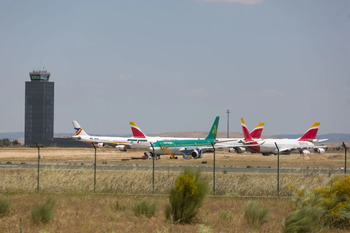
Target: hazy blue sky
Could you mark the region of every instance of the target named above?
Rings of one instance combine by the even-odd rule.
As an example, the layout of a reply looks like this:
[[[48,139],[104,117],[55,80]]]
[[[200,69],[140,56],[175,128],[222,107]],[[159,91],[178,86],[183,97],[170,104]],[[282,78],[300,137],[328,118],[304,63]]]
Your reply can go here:
[[[230,131],[241,131],[239,118],[244,117],[250,130],[260,121],[265,121],[264,135],[286,133],[302,133],[315,121],[321,121],[320,133],[350,133],[350,0],[173,0],[97,1],[1,0],[0,5],[0,69],[1,73],[0,96],[1,111],[0,118],[0,132],[24,131],[24,99],[25,81],[29,81],[29,74],[33,69],[44,67],[51,73],[51,81],[55,81],[55,133],[73,132],[71,120],[76,119],[89,133],[108,134],[130,134],[129,121],[135,121],[146,133],[155,133],[179,131],[208,131],[216,115],[221,116],[219,130],[226,131],[226,110],[230,109]]]

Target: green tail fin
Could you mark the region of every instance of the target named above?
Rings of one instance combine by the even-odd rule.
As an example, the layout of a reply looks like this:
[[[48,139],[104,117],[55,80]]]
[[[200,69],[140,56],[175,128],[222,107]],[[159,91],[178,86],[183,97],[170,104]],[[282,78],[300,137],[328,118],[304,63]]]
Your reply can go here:
[[[217,116],[208,135],[206,138],[206,140],[211,139],[216,139],[218,126],[219,120],[219,116]]]

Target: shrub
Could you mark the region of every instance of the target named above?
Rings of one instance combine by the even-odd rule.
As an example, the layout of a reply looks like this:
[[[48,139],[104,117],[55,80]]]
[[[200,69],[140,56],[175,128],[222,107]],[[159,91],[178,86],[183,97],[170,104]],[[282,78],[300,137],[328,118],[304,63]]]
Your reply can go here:
[[[0,217],[7,216],[5,215],[9,214],[10,206],[10,202],[8,200],[0,198]]]
[[[176,180],[175,187],[171,190],[169,198],[170,204],[166,207],[165,214],[167,219],[171,219],[176,222],[183,223],[191,223],[197,214],[200,207],[204,199],[209,193],[209,187],[207,182],[200,177],[200,172],[194,172],[190,169],[186,169]]]
[[[53,200],[48,200],[46,203],[46,204],[35,206],[31,213],[31,218],[33,223],[38,224],[39,222],[46,223],[47,223],[52,220],[54,216],[53,211],[55,205],[55,201]]]
[[[302,208],[294,211],[290,213],[287,217],[285,221],[285,233],[297,233],[310,232],[316,230],[320,227],[320,223],[321,217],[322,216],[324,212],[322,208],[318,207],[304,207]]]
[[[150,205],[145,201],[141,201],[143,202],[138,203],[134,206],[133,210],[136,216],[145,216],[149,217],[154,216],[156,208],[156,203],[154,203]]]
[[[320,218],[320,222],[323,226],[327,227],[342,228],[350,228],[350,176],[345,177],[341,175],[333,175],[324,187],[311,190],[304,190],[302,189],[295,191],[294,203],[295,205],[295,210],[306,211],[301,209],[315,208],[322,212]],[[316,215],[315,218],[319,215]]]
[[[245,207],[245,210],[244,217],[247,223],[254,228],[259,228],[260,226],[268,221],[269,214],[269,210],[267,209],[262,208],[259,203],[260,202],[254,201],[248,201],[248,202]]]

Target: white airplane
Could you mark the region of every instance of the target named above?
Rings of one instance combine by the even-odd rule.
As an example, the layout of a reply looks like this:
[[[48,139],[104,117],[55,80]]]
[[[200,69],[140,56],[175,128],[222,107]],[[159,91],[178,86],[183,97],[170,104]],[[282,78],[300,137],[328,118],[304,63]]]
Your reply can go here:
[[[279,149],[279,152],[285,154],[289,154],[293,151],[298,150],[302,154],[306,154],[310,153],[310,149],[311,149],[318,153],[325,153],[325,146],[315,146],[313,142],[320,142],[328,139],[317,140],[316,137],[320,123],[319,122],[315,122],[300,138],[296,139],[269,139],[257,140],[252,138],[246,125],[243,118],[241,118],[241,123],[244,136],[244,141],[242,141],[244,144],[249,145],[250,149],[256,152],[262,153],[263,155],[276,154],[278,153],[275,143],[276,143]]]
[[[141,146],[147,146],[147,148],[149,147],[151,143],[154,143],[158,141],[175,140],[183,140],[190,139],[188,140],[199,139],[197,138],[193,138],[175,137],[168,137],[152,136],[148,136],[144,133],[142,131],[135,122],[129,122],[134,139],[140,141],[139,144]]]
[[[154,143],[158,141],[177,140],[185,140],[187,139],[192,140],[205,139],[203,138],[191,138],[171,137],[149,136],[146,135],[135,122],[129,122],[134,139],[141,140],[143,139],[142,145],[148,146],[151,144],[149,143]],[[216,141],[217,141],[216,146],[218,148],[229,148],[230,152],[232,149],[238,153],[242,153],[246,151],[245,145],[243,145],[240,141],[244,139],[242,138],[217,138]],[[252,131],[251,134],[254,139],[260,139],[264,127],[264,123],[260,122]]]
[[[248,149],[249,151],[249,148],[247,148],[239,144],[245,139],[241,138],[218,138],[217,140],[219,141],[216,145],[218,146],[216,147],[227,147],[229,148],[229,152],[243,153],[244,152]],[[262,122],[260,122],[250,133],[251,137],[254,139],[260,139],[264,127],[264,123]],[[226,142],[220,142],[220,141],[224,141],[226,140]],[[231,139],[231,141],[227,141],[229,139]],[[237,143],[238,141],[238,145]]]
[[[131,148],[135,142],[133,138],[123,137],[118,137],[98,136],[92,136],[86,133],[77,121],[73,120],[72,122],[75,130],[76,130],[76,135],[72,137],[76,140],[92,145],[93,144],[99,146],[97,147],[102,147],[106,145],[110,145],[122,151],[126,151],[126,149]]]

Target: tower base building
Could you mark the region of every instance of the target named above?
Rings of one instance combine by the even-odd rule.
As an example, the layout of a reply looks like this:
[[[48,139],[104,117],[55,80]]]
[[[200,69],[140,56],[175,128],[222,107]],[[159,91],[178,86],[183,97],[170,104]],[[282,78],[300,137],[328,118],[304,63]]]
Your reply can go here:
[[[29,73],[31,81],[27,81],[25,84],[25,140],[24,144],[27,146],[35,144],[35,143],[44,145],[45,146],[49,146],[52,144],[54,133],[54,82],[49,82],[50,73],[45,70],[35,70]]]

